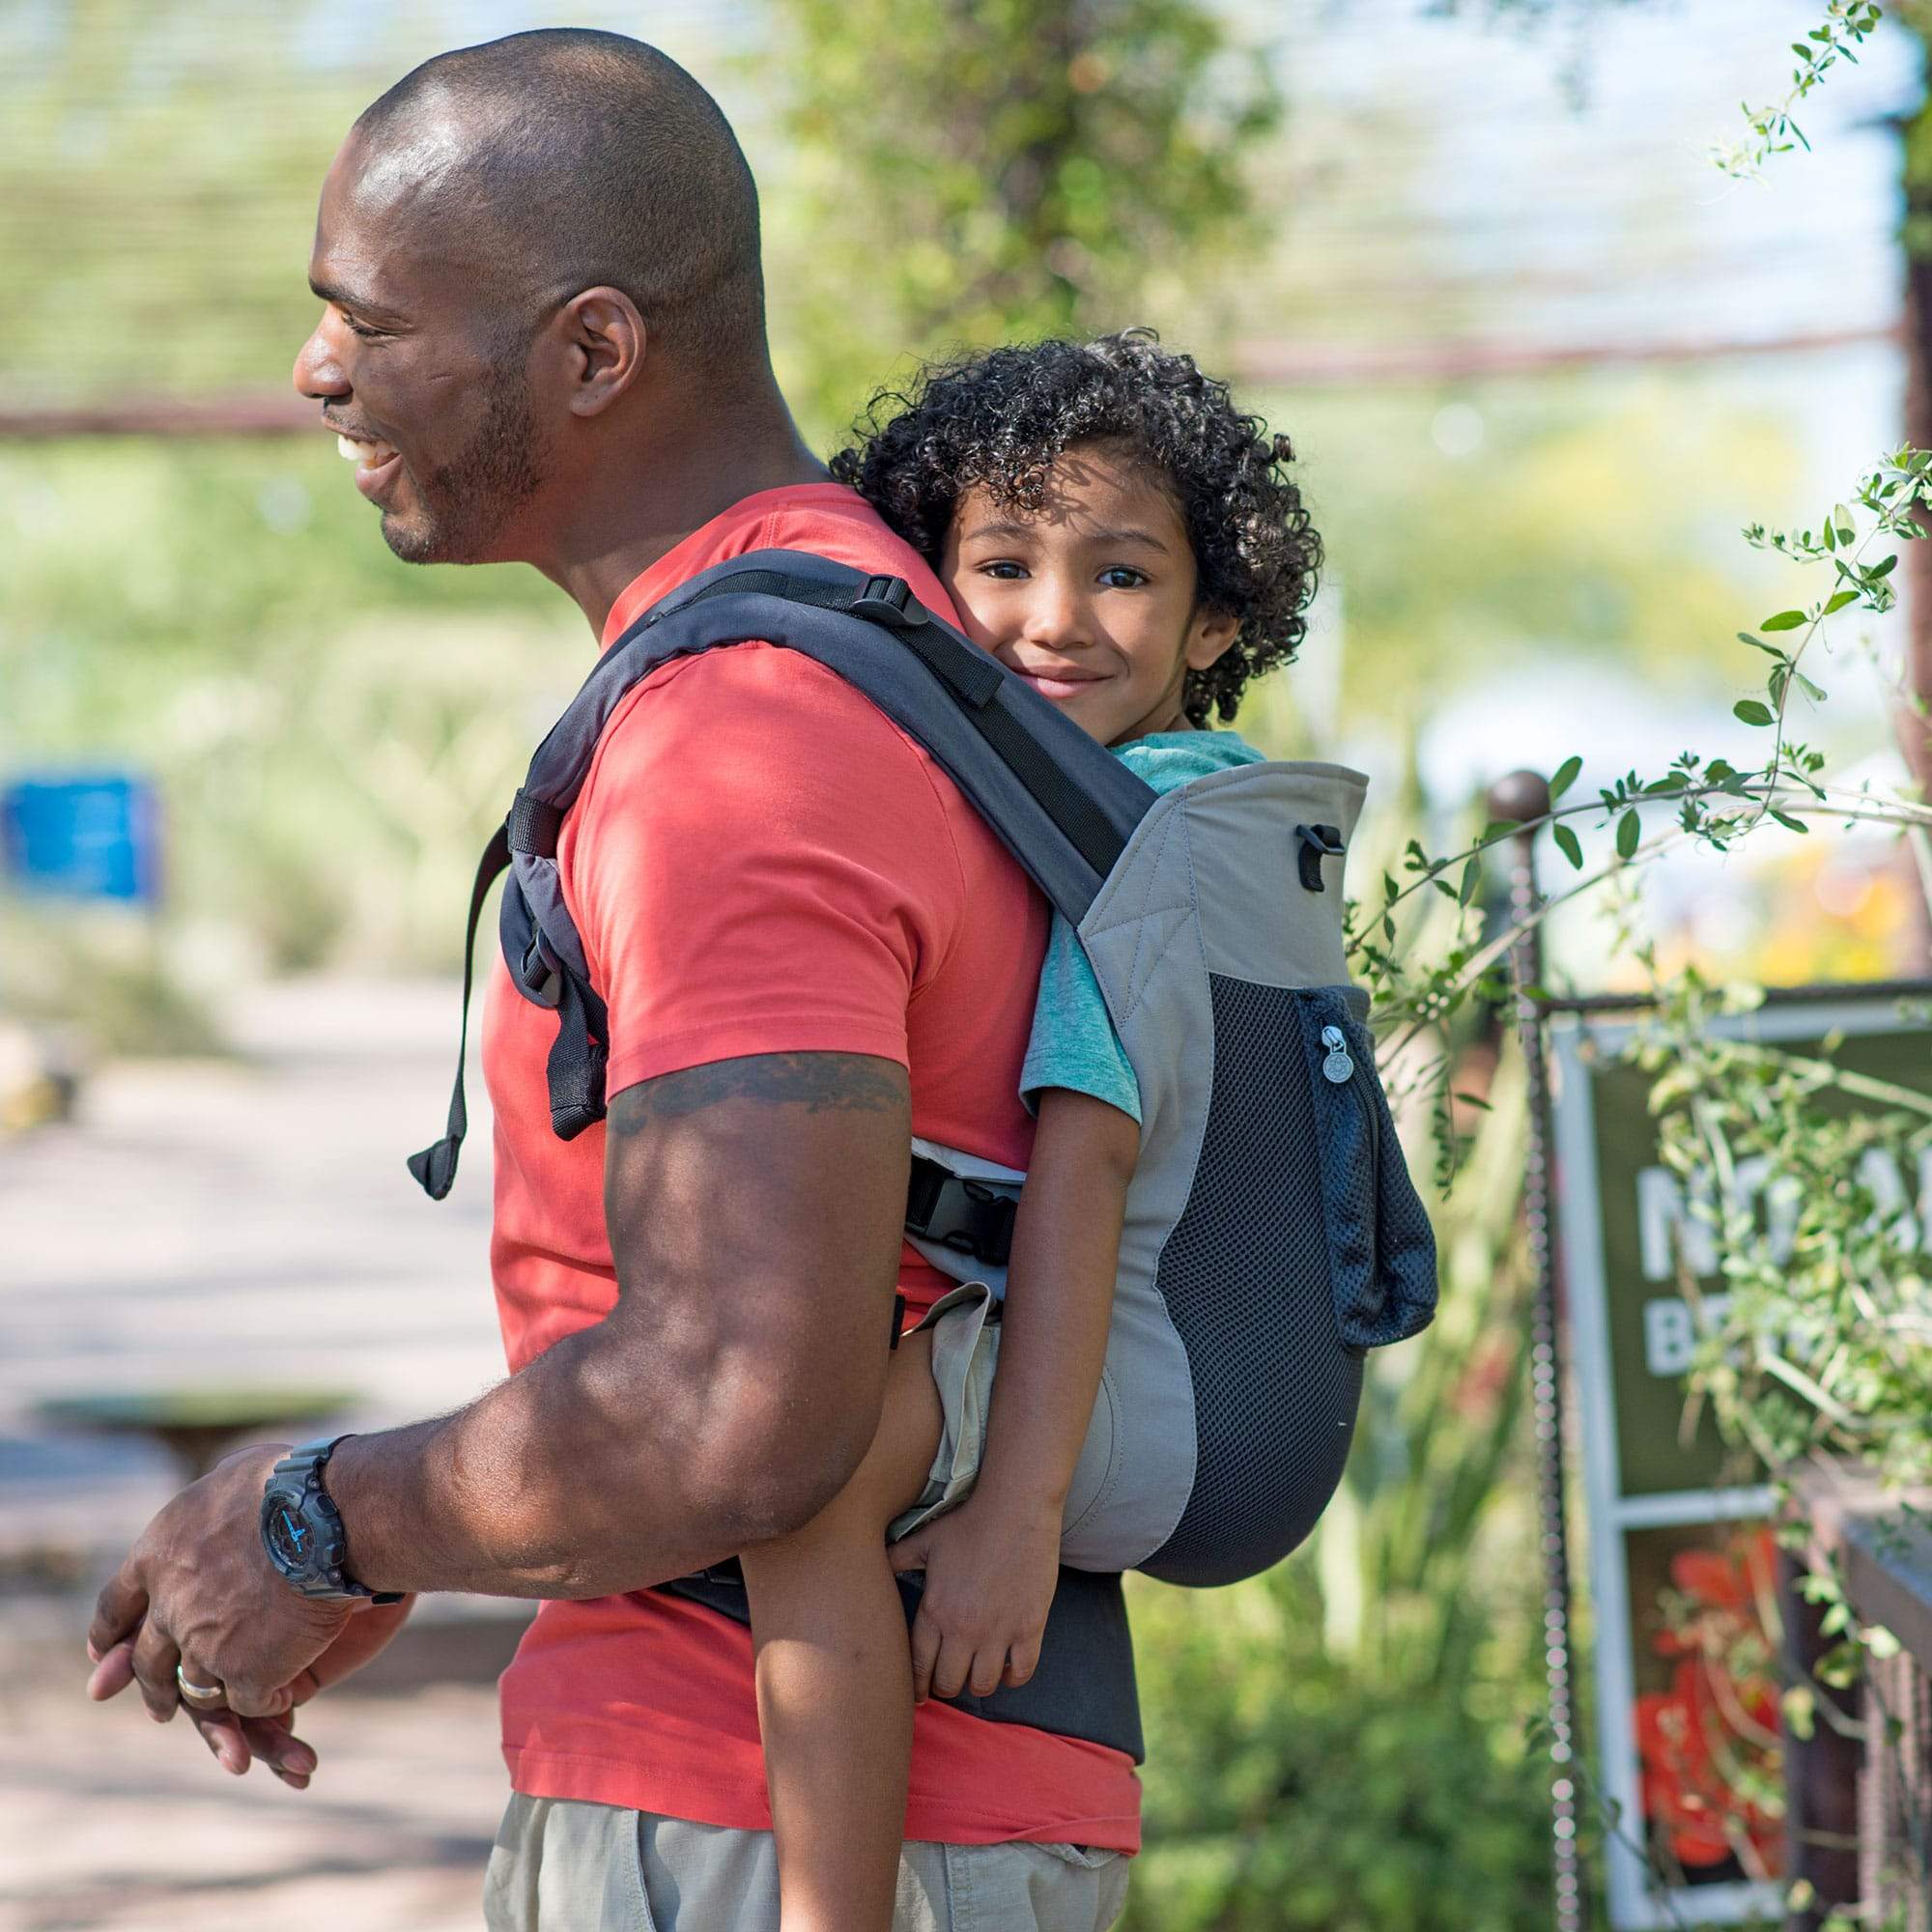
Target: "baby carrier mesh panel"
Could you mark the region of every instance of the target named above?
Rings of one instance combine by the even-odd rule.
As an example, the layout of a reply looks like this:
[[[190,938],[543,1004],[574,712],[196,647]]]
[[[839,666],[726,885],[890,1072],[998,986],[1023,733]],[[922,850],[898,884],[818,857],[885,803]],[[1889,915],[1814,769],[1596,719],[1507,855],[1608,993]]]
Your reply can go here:
[[[1293,991],[1209,976],[1215,1040],[1211,1095],[1194,1187],[1160,1258],[1154,1283],[1182,1344],[1195,1395],[1197,1463],[1192,1494],[1170,1539],[1140,1567],[1156,1578],[1198,1585],[1234,1581],[1269,1566],[1305,1538],[1338,1483],[1350,1446],[1361,1387],[1362,1358],[1338,1339],[1321,1192],[1319,1142]]]

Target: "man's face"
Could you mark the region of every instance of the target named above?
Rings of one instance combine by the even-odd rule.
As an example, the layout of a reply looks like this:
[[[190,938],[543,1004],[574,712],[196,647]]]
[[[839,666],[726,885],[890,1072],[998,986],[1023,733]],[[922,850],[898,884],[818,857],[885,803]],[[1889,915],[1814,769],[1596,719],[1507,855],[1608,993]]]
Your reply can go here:
[[[300,393],[321,402],[323,420],[356,465],[355,484],[382,512],[382,532],[395,554],[407,561],[469,563],[522,558],[524,533],[549,470],[526,369],[537,319],[526,298],[503,291],[507,277],[440,235],[429,198],[411,185],[394,156],[371,156],[354,134],[331,167],[322,194],[309,283],[327,306],[296,360],[293,381]]]

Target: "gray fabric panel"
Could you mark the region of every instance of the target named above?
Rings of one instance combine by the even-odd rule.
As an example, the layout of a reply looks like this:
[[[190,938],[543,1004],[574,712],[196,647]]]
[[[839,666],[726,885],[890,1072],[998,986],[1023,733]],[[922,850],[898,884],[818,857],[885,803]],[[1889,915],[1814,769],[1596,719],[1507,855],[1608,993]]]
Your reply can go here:
[[[1128,1192],[1106,1371],[1118,1416],[1116,1474],[1086,1520],[1074,1525],[1062,1556],[1070,1565],[1138,1562],[1169,1540],[1196,1484],[1196,1396],[1182,1343],[1155,1282],[1160,1256],[1185,1206],[1207,1123],[1213,1064],[1213,1020],[1206,970],[1185,890],[1185,868],[1165,872],[1157,856],[1148,862],[1161,888],[1149,911],[1150,936],[1137,961],[1115,978],[1135,987],[1135,1001],[1117,1004],[1103,975],[1118,1028],[1140,1084],[1144,1108],[1140,1155]]]
[[[1342,934],[1344,859],[1323,861],[1324,892],[1313,894],[1300,884],[1296,824],[1328,824],[1351,839],[1368,781],[1359,774],[1336,765],[1270,762],[1230,768],[1163,795],[1150,810],[1079,929],[1118,1025],[1134,1010],[1155,959],[1184,925],[1183,907],[1197,911],[1206,968],[1263,985],[1339,984],[1349,979]]]
[[[1267,1568],[1304,1539],[1340,1482],[1361,1394],[1362,1357],[1343,1345],[1337,1327],[1310,1076],[1293,992],[1214,976],[1210,982],[1215,1033],[1213,1094],[1194,1185],[1160,1260],[1156,1284],[1185,1349],[1198,1419],[1198,1471],[1189,1503],[1171,1539],[1141,1568],[1162,1580],[1198,1586],[1229,1582]]]

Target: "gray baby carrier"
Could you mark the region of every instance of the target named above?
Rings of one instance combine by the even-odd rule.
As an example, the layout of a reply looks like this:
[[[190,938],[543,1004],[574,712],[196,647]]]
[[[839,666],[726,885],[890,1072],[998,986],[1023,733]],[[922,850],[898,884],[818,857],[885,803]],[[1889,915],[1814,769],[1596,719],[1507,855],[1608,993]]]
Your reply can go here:
[[[1225,1584],[1269,1567],[1306,1537],[1339,1482],[1357,1412],[1365,1350],[1407,1338],[1430,1321],[1437,1293],[1433,1234],[1404,1163],[1343,950],[1342,862],[1367,781],[1338,765],[1264,762],[1218,771],[1161,795],[995,660],[924,611],[905,584],[802,553],[771,550],[729,560],[687,582],[609,647],[533,758],[526,782],[480,866],[469,912],[471,939],[489,883],[507,866],[499,932],[512,981],[525,998],[559,1013],[548,1072],[554,1130],[567,1140],[603,1117],[609,1023],[558,883],[557,834],[585,779],[602,730],[624,695],[668,659],[754,639],[809,655],[848,680],[933,755],[1081,938],[1141,1088],[1142,1150],[1129,1191],[1102,1398],[1128,1427],[1107,1482],[1111,1521],[1134,1526],[1106,1540],[1087,1568],[1135,1568],[1174,1584]],[[1034,1685],[963,1703],[994,1716],[1139,1750],[1116,1577],[1066,1569]],[[956,1276],[987,1278],[1006,1263],[1019,1175],[963,1151],[918,1144],[908,1204],[908,1238]],[[432,1197],[448,1192],[466,1124],[460,1058],[446,1137],[409,1163]],[[673,1586],[743,1616],[742,1585],[717,1574]]]

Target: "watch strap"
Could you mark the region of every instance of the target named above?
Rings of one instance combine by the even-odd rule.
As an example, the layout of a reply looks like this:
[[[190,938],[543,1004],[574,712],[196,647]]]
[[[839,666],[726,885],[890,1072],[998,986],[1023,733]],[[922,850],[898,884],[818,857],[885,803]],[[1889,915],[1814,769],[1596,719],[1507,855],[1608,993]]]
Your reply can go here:
[[[264,1490],[264,1539],[271,1563],[290,1585],[303,1595],[322,1601],[365,1601],[377,1606],[400,1602],[404,1592],[374,1592],[350,1577],[342,1561],[347,1543],[340,1513],[326,1485],[325,1470],[337,1445],[348,1438],[348,1434],[301,1444],[276,1463]],[[301,1564],[294,1564],[278,1551],[270,1536],[266,1520],[271,1507],[297,1511],[316,1540],[315,1552]]]

